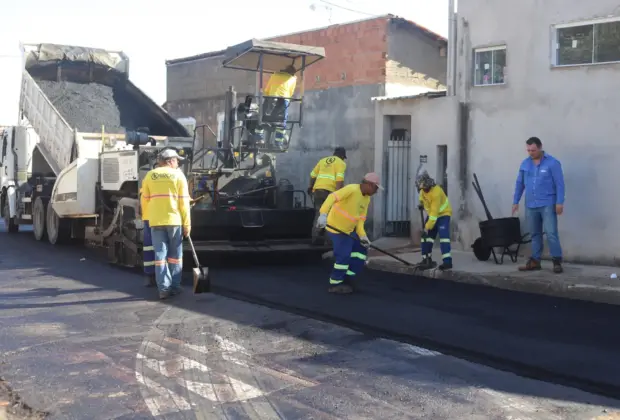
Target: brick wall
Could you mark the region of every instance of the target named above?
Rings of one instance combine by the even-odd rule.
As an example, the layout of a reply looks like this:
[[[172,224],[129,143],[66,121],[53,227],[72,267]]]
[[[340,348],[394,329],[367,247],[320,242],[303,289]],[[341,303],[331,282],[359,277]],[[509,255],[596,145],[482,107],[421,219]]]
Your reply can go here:
[[[326,58],[308,68],[305,74],[305,90],[323,90],[328,88],[385,83],[386,75],[386,60],[388,47],[387,38],[387,33],[389,18],[382,17],[375,19],[334,26],[313,31],[275,37],[269,40],[296,44],[317,46],[325,48]]]

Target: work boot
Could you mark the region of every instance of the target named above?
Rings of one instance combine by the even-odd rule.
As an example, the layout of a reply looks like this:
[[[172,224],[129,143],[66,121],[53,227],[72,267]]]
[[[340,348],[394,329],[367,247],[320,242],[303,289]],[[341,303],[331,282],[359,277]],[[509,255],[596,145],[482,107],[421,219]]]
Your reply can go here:
[[[353,292],[353,290],[351,286],[344,283],[340,283],[342,284],[333,285],[328,288],[328,292],[330,293],[341,294],[349,294]]]
[[[434,268],[438,265],[434,262],[430,256],[428,257],[424,257],[421,262],[417,265],[417,268],[421,270],[426,270]]]
[[[561,264],[562,261],[561,258],[554,258],[552,259],[553,263],[553,272],[557,274],[561,273],[563,272],[563,268]]]
[[[452,263],[447,263],[445,262],[440,265],[439,265],[438,269],[443,271],[444,270],[449,270],[453,268],[453,267]]]
[[[167,299],[171,297],[171,293],[170,291],[166,291],[162,292],[160,290],[159,294],[159,298],[162,300],[163,300]]]
[[[171,289],[171,295],[174,296],[178,295],[182,293],[182,288],[180,287],[176,288]]]
[[[347,286],[351,287],[352,291],[354,292],[356,289],[355,285],[351,276],[347,276],[343,282],[343,284],[347,285]]]
[[[521,271],[533,271],[540,270],[541,268],[541,264],[539,260],[536,260],[532,258],[529,258],[525,265],[519,267],[518,270]]]
[[[156,285],[155,275],[147,275],[146,277],[145,275],[144,286],[147,287],[155,287]]]

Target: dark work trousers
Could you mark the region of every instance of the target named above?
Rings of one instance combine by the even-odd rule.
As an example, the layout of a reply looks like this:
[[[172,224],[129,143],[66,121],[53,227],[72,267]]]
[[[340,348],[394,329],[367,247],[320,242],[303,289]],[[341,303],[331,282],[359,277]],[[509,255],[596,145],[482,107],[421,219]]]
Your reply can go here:
[[[443,216],[438,218],[433,228],[428,232],[428,236],[422,239],[422,247],[421,251],[423,259],[431,256],[435,238],[439,235],[440,241],[440,247],[443,263],[452,264],[450,234],[450,216]]]
[[[339,234],[328,232],[330,238],[333,244],[333,249],[335,261],[330,278],[330,285],[334,286],[343,283],[351,282],[356,275],[359,274],[364,267],[367,259],[367,249],[361,245],[358,234],[354,231],[350,235]]]
[[[313,192],[313,200],[314,204],[315,214],[313,225],[312,237],[313,243],[323,243],[327,238],[325,234],[325,230],[317,228],[316,225],[318,218],[320,215],[320,209],[323,204],[331,192],[327,190],[318,189]]]

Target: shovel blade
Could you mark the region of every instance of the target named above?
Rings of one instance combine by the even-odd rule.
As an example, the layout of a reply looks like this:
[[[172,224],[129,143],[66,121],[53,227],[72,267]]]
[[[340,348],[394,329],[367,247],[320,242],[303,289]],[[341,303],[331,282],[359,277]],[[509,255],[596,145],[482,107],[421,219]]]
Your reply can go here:
[[[198,267],[193,269],[193,290],[195,294],[208,293],[211,291],[211,282],[209,273],[209,269],[205,267]]]

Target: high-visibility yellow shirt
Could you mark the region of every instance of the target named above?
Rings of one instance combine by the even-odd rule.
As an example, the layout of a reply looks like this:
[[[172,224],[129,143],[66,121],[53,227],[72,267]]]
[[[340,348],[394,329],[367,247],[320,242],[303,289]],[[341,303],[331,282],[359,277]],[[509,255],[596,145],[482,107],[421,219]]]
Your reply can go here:
[[[161,226],[181,226],[190,227],[191,223],[190,214],[190,197],[186,177],[179,169],[174,169],[170,167],[159,167],[148,172],[145,177],[142,184],[142,198],[145,203],[145,207],[150,227]]]
[[[316,165],[310,175],[312,179],[316,179],[313,187],[313,191],[320,189],[332,192],[336,190],[336,182],[344,182],[344,177],[346,170],[346,165],[345,161],[338,157],[334,156],[330,156],[320,160]]]
[[[424,190],[420,190],[419,199],[423,205],[429,217],[425,227],[426,230],[430,230],[434,227],[438,217],[447,216],[452,216],[452,209],[448,198],[441,187],[436,185],[428,191],[430,192],[424,192]]]
[[[140,203],[142,219],[144,221],[148,221],[148,203],[144,196],[144,187],[142,186],[140,190]]]
[[[273,74],[268,81],[266,86],[264,89],[264,95],[269,96],[287,98],[292,98],[294,94],[297,81],[296,77],[284,72],[279,72]]]
[[[367,236],[364,227],[370,202],[370,196],[363,195],[359,184],[350,184],[330,194],[320,209],[320,214],[328,214],[327,224],[349,234],[355,230],[359,237]],[[325,229],[333,233],[339,233],[328,227]]]

